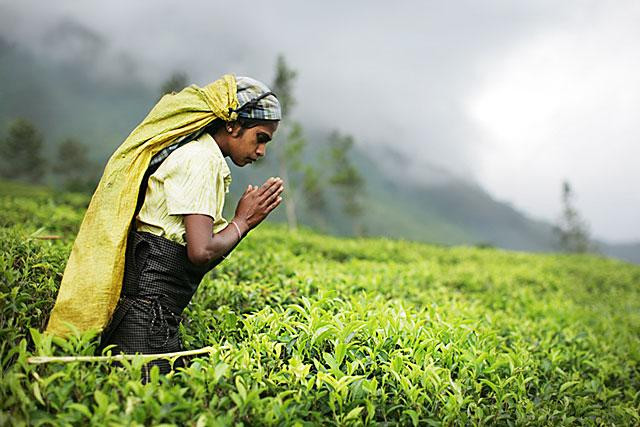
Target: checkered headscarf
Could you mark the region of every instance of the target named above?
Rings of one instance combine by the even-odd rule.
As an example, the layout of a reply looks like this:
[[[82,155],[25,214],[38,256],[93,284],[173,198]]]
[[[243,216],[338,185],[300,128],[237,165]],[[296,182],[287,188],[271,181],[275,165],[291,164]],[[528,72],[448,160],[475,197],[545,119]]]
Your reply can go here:
[[[277,98],[265,84],[254,79],[248,77],[236,76],[238,108],[235,110],[239,117],[251,119],[272,120],[281,120],[281,107]]]

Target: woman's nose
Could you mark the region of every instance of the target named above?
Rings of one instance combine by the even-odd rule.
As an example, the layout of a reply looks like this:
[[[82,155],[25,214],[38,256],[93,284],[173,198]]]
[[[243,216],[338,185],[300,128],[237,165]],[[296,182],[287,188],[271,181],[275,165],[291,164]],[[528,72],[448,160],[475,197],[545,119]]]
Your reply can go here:
[[[266,144],[259,144],[257,150],[256,149],[256,154],[261,157],[263,157],[266,153]]]

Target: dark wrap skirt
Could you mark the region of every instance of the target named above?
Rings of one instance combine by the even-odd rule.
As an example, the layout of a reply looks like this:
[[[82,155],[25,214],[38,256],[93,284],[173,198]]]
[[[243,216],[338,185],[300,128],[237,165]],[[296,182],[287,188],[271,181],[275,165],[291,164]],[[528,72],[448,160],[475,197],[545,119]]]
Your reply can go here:
[[[138,353],[149,354],[174,352],[183,350],[178,330],[183,310],[187,306],[203,277],[210,267],[198,267],[188,260],[186,247],[162,237],[144,232],[131,231],[128,237],[125,262],[125,271],[120,299],[110,322],[102,333],[99,351],[108,345],[116,344],[112,352],[130,354]],[[147,377],[149,368],[155,365],[159,366],[161,373],[168,373],[171,368],[169,361],[161,358],[145,365],[145,377]],[[180,360],[173,366],[182,366]]]

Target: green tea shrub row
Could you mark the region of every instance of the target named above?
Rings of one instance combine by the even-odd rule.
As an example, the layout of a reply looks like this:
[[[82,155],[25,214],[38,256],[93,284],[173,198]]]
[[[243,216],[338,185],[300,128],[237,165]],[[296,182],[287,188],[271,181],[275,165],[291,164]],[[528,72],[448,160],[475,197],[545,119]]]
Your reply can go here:
[[[0,196],[0,236],[3,242],[0,320],[2,373],[0,392],[0,424],[203,425],[498,425],[639,424],[640,390],[640,267],[591,256],[537,255],[476,248],[448,248],[384,239],[339,239],[304,231],[290,233],[280,226],[267,225],[253,232],[223,264],[206,277],[185,314],[181,331],[186,348],[214,347],[213,353],[192,360],[192,364],[165,377],[152,370],[152,380],[144,385],[140,381],[143,364],[139,359],[118,366],[102,363],[31,365],[25,361],[31,355],[93,355],[97,341],[94,334],[77,335],[66,340],[41,335],[86,201],[73,195],[39,193],[26,196],[17,192]],[[42,235],[58,235],[60,239],[40,240]]]

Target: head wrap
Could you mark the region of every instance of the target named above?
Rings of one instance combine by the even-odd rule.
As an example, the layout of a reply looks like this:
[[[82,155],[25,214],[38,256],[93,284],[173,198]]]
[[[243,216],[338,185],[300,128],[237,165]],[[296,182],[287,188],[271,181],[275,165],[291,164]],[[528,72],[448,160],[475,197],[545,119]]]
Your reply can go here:
[[[249,77],[236,76],[237,92],[238,108],[233,111],[238,113],[238,117],[249,119],[270,120],[282,120],[280,104],[276,96],[265,84]]]

